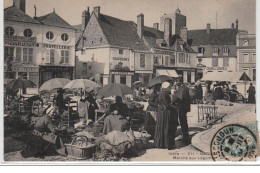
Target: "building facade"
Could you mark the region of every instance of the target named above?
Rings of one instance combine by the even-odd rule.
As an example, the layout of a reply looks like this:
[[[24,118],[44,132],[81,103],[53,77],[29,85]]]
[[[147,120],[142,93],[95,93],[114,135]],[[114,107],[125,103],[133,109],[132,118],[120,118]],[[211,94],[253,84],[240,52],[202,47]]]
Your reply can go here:
[[[224,71],[237,72],[237,56],[236,35],[240,32],[238,29],[238,20],[235,28],[233,23],[231,28],[223,29],[211,29],[208,23],[206,29],[196,30],[188,30],[187,35],[187,41],[190,46],[197,52],[198,68],[198,77],[201,78],[205,73],[213,71]]]
[[[148,80],[140,74],[145,74],[149,73],[149,79],[153,76],[151,76],[153,69],[152,54],[137,33],[136,24],[133,22],[125,21],[109,16],[100,13],[100,7],[95,7],[88,23],[76,47],[76,55],[80,62],[84,64],[83,69],[77,71],[76,77],[79,77],[82,70],[86,71],[86,75],[82,78],[95,78],[96,81],[104,85],[111,83],[122,83],[131,86],[134,81],[139,80]]]
[[[39,86],[44,82],[54,77],[62,77],[70,79],[73,79],[74,68],[75,64],[75,30],[66,22],[54,12],[44,16],[32,18],[25,13],[25,8],[19,8],[26,5],[26,1],[20,1],[16,0],[13,6],[9,7],[4,10],[4,62],[5,83],[13,79],[22,78],[32,80],[35,84]]]
[[[249,77],[254,81],[256,80],[256,36],[257,35],[253,34],[239,33],[241,34],[237,34],[237,67],[238,71],[242,72],[246,72]]]

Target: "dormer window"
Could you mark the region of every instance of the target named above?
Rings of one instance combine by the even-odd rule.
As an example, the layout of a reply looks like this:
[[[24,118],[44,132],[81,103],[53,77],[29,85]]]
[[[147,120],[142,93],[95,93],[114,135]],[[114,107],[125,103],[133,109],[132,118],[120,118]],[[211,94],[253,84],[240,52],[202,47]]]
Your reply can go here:
[[[119,49],[119,54],[123,54],[123,49]]]
[[[226,46],[224,47],[223,48],[223,56],[228,56],[229,52],[229,48]]]
[[[201,55],[203,55],[205,51],[205,48],[203,47],[198,47],[198,53]]]
[[[214,47],[213,50],[213,56],[218,56],[219,52],[219,48],[218,47]]]
[[[249,41],[248,40],[244,40],[243,42],[243,46],[249,46]]]
[[[161,43],[160,47],[161,46],[162,47],[166,47],[167,45],[168,44]]]

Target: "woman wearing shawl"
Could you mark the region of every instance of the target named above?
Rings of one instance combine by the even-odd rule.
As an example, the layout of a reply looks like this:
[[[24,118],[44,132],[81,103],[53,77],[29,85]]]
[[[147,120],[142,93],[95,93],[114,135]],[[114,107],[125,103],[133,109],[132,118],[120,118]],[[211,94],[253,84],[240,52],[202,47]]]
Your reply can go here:
[[[155,130],[154,143],[156,148],[162,148],[173,149],[175,144],[174,137],[175,139],[175,134],[177,127],[178,122],[176,110],[174,108],[171,104],[170,89],[169,90],[170,84],[169,82],[164,82],[162,85],[162,89],[158,96],[158,113],[157,117]]]

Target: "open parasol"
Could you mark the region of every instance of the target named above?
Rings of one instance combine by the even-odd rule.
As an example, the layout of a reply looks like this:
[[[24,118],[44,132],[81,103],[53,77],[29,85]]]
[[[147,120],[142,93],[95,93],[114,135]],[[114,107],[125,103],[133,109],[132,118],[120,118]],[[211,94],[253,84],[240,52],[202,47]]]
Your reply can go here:
[[[30,80],[24,79],[15,79],[6,84],[6,87],[12,90],[18,89],[22,89],[24,90],[28,88],[32,88],[36,86],[37,85]]]
[[[102,88],[98,91],[97,97],[101,98],[102,97],[118,96],[122,96],[121,97],[128,94],[133,94],[133,90],[131,88],[124,84],[116,83],[117,84],[113,84],[107,85]]]
[[[71,80],[64,78],[55,78],[51,79],[43,83],[39,89],[39,91],[49,91],[55,89],[62,88]]]
[[[152,79],[151,80],[148,84],[148,87],[151,87],[158,84],[161,84],[166,81],[173,81],[173,78],[170,77],[165,75],[162,75],[158,76]]]

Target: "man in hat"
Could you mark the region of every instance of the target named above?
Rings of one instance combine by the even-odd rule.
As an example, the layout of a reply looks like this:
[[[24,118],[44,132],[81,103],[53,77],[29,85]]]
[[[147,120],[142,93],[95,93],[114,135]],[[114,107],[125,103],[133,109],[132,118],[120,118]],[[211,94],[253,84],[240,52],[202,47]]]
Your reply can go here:
[[[183,83],[181,78],[180,78],[176,80],[177,84],[177,92],[173,95],[173,99],[172,101],[175,106],[176,106],[178,114],[178,116],[181,127],[183,138],[184,143],[188,145],[190,142],[188,130],[187,115],[188,112],[190,112],[190,99],[189,88],[185,85]]]

